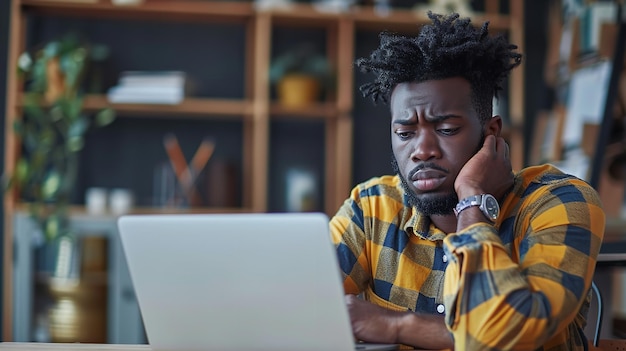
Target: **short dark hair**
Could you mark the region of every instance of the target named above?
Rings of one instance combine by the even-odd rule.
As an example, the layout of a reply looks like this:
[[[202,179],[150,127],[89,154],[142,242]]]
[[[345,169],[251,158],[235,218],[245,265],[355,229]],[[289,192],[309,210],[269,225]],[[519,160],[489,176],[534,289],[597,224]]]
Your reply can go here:
[[[410,37],[383,32],[380,35],[380,46],[371,53],[370,58],[359,58],[355,64],[365,73],[373,73],[378,77],[372,82],[364,84],[359,88],[365,97],[370,96],[376,104],[380,99],[384,103],[388,104],[393,89],[397,84],[407,82],[418,82],[455,77],[463,77],[471,83],[473,104],[482,123],[491,117],[493,99],[502,88],[502,83],[512,69],[520,64],[522,55],[514,51],[518,47],[508,43],[504,35],[490,36],[488,32],[488,22],[484,23],[481,28],[474,27],[469,18],[460,18],[457,12],[446,16],[427,12],[432,24],[424,25],[416,37]]]

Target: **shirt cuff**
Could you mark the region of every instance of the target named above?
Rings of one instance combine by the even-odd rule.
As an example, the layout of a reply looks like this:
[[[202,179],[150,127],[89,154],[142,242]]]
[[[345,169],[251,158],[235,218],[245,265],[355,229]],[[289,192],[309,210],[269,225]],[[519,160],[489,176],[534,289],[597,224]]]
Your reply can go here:
[[[448,234],[444,239],[444,248],[448,253],[453,253],[458,249],[465,248],[469,249],[480,246],[487,242],[491,242],[493,244],[503,245],[502,241],[499,236],[497,229],[491,224],[480,222],[482,223],[476,223],[471,225],[459,232]]]

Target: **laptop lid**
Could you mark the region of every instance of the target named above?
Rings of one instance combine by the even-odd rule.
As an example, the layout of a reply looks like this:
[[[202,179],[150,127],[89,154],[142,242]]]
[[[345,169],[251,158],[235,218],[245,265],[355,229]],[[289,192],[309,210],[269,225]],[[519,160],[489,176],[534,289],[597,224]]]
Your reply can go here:
[[[355,347],[345,303],[336,254],[329,235],[328,217],[320,213],[258,214],[129,215],[120,217],[118,224],[122,243],[150,345],[155,350],[354,350]]]

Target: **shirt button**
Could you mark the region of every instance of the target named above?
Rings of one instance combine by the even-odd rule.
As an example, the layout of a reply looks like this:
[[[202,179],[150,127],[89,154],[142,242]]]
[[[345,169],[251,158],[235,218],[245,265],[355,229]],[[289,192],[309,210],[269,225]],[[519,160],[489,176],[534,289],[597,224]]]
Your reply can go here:
[[[445,264],[448,260],[447,255],[443,255],[442,259]]]
[[[439,304],[438,306],[437,304],[436,310],[437,308],[437,312],[441,314],[445,312],[445,306],[443,304]]]

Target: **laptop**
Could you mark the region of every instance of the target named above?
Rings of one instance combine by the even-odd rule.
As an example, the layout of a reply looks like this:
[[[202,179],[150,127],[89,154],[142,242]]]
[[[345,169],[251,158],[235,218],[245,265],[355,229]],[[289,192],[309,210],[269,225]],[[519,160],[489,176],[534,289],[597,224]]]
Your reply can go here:
[[[398,345],[355,343],[346,306],[337,257],[329,235],[328,216],[320,213],[279,213],[247,214],[126,215],[119,218],[118,225],[121,241],[143,320],[149,344],[154,351],[165,350],[332,350],[336,351],[371,350],[396,350]]]

